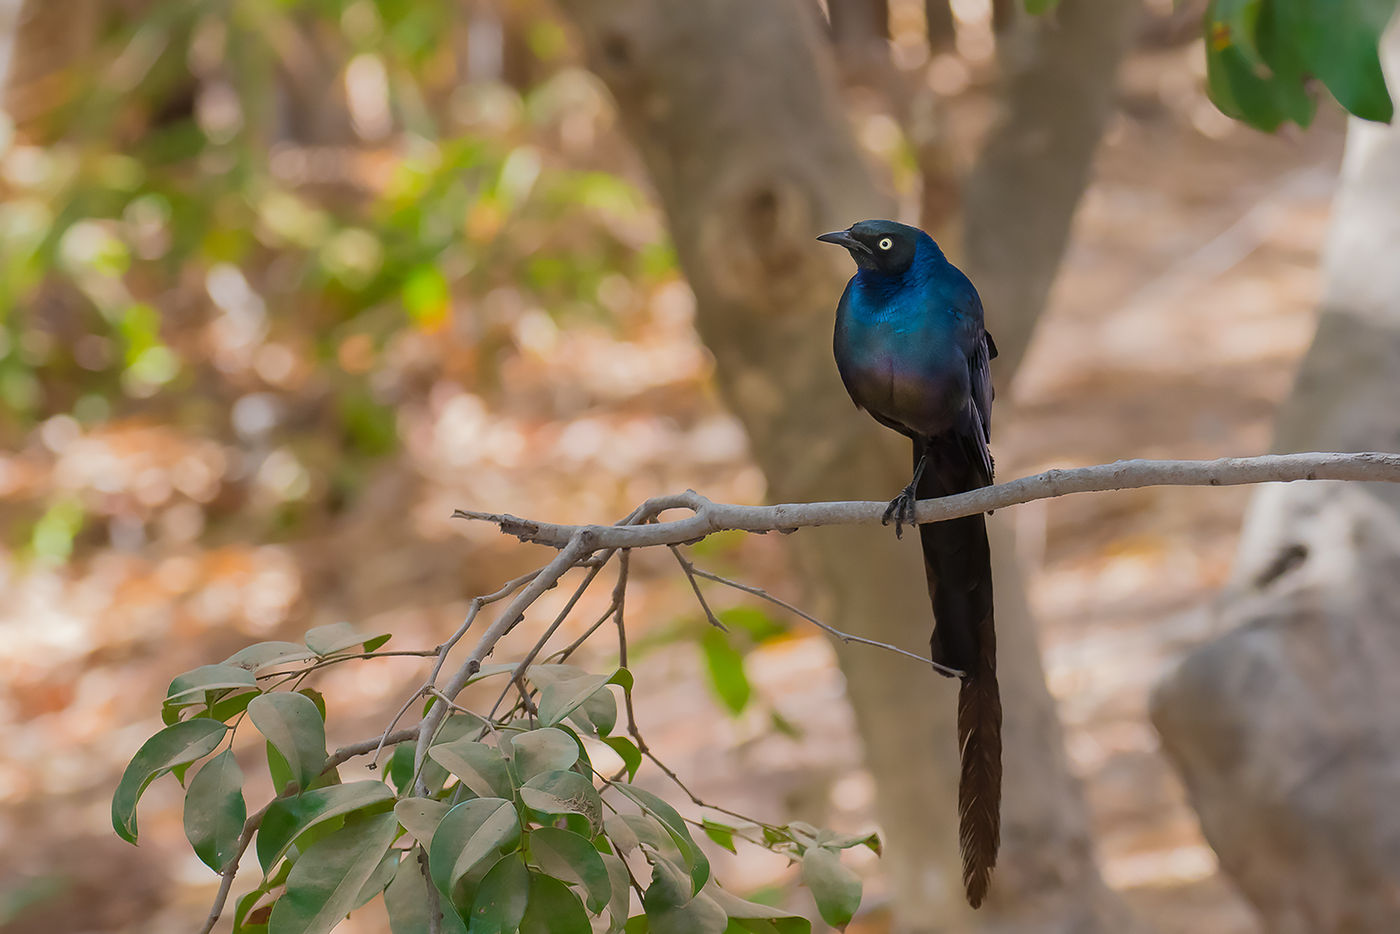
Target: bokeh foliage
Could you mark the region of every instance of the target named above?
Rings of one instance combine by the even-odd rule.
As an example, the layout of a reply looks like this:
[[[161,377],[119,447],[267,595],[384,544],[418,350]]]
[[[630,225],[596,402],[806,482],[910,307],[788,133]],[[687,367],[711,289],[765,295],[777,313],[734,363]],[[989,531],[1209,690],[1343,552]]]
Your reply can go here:
[[[99,19],[72,25],[92,32],[89,52],[61,62],[0,140],[0,443],[17,449],[45,419],[70,418],[86,429],[141,417],[254,451],[289,444],[290,458],[330,482],[286,484],[287,508],[269,510],[271,529],[352,492],[367,465],[399,445],[395,405],[407,388],[446,374],[478,392],[489,392],[519,342],[514,325],[523,311],[608,321],[618,310],[608,291],[621,275],[638,290],[675,276],[673,256],[640,191],[615,171],[619,155],[597,144],[612,116],[596,80],[576,65],[562,25],[544,4],[523,3],[472,12],[444,0],[202,0],[190,3],[102,4]],[[1,530],[11,544],[29,540],[37,554],[64,559],[94,503],[78,492],[42,490],[24,522]],[[472,36],[495,31],[498,47],[484,49]],[[404,344],[431,348],[405,363]],[[222,506],[246,507],[237,495]]]

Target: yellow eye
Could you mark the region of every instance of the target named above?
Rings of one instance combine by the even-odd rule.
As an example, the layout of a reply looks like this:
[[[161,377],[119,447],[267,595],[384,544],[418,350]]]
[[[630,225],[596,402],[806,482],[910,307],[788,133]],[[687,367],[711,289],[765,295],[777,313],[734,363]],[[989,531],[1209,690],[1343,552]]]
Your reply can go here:
[[[879,249],[887,251],[892,248],[893,242],[891,238],[885,237],[878,242]]]

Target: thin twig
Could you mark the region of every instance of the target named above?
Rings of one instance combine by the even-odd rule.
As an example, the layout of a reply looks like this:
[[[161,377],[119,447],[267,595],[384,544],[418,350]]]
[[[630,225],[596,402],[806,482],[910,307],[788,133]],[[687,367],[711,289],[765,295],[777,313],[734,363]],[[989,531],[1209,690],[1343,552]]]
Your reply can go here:
[[[210,934],[219,919],[227,899],[241,859],[272,802],[268,804],[247,818],[237,841],[234,853],[221,871],[220,885],[204,925],[199,934]]]
[[[543,569],[537,569],[513,579],[490,594],[473,598],[463,621],[452,635],[435,649],[436,661],[427,678],[417,691],[406,699],[385,730],[380,745],[375,751],[369,767],[376,768],[378,756],[393,729],[417,700],[429,693],[435,686],[448,654],[469,630],[483,606],[504,598],[536,576]]]
[[[392,657],[431,657],[437,654],[436,648],[428,650],[396,650],[336,655],[320,659],[313,664],[304,668],[291,669],[261,673],[256,676],[258,679],[275,677],[284,675],[295,676],[307,674],[328,667],[348,661]]]
[[[728,633],[728,629],[717,617],[712,611],[701,590],[696,579],[695,566],[683,555],[678,546],[673,544],[668,547],[685,573],[691,587],[710,624],[719,630]]]
[[[420,844],[418,848],[418,864],[427,889],[428,925],[429,934],[440,934],[441,930],[442,912],[438,891],[431,877],[426,850]]]
[[[418,726],[414,726],[345,746],[339,748],[328,757],[325,769],[335,768],[352,758],[372,752],[376,753],[386,746],[396,745],[416,739],[419,732]]]
[[[910,658],[931,666],[937,671],[950,677],[961,677],[963,672],[893,645],[864,637],[850,634],[837,629],[762,589],[723,577],[698,568],[693,568],[693,572],[696,576],[731,587],[771,602],[803,618],[844,643],[854,643],[881,648]]]
[[[517,624],[526,609],[543,593],[555,585],[560,577],[579,562],[598,550],[592,533],[583,529],[565,545],[551,562],[538,572],[482,635],[479,642],[442,691],[450,699],[454,699],[480,669],[482,661],[494,649],[497,642]],[[421,722],[415,755],[415,772],[421,776],[415,783],[419,795],[426,796],[427,789],[422,785],[421,772],[431,744],[449,709],[441,703],[432,705]]]
[[[511,675],[510,681],[492,706],[489,714],[493,718],[513,685],[517,687],[527,706],[527,713],[533,705],[529,699],[529,693],[523,682],[525,671],[534,661],[544,646],[566,619],[601,570],[604,565],[600,563],[593,566],[553,621],[514,670]],[[598,557],[611,557],[611,551]]]
[[[621,613],[625,600],[625,592],[628,579],[630,560],[630,550],[622,549],[619,558],[619,570],[609,606],[602,615],[575,640],[567,646],[548,657],[562,662],[566,660],[589,638],[611,618],[616,614]],[[620,666],[625,667],[625,661],[619,661]]]

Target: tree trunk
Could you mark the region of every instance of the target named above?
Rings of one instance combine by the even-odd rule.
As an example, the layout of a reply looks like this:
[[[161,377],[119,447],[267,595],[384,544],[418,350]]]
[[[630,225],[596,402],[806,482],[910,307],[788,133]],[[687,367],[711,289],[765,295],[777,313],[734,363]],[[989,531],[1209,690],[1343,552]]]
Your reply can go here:
[[[965,249],[967,271],[980,290],[991,330],[1001,350],[996,374],[1002,386],[1023,358],[1063,256],[1074,212],[1088,182],[1093,156],[1115,102],[1117,67],[1129,45],[1140,7],[1136,0],[1066,0],[1046,17],[1023,17],[998,40],[999,59],[1008,73],[1001,113],[966,184]]]
[[[878,192],[851,136],[818,20],[801,1],[564,0],[563,5],[582,29],[591,65],[613,91],[625,125],[651,174],[698,304],[698,328],[716,357],[719,388],[744,424],[775,501],[882,497],[906,483],[908,458],[903,441],[853,410],[830,359],[833,309],[849,270],[848,260],[813,243],[814,234],[892,212],[890,200]],[[1082,800],[1065,766],[1059,730],[1005,528],[994,524],[1007,732],[1007,769],[1003,855],[986,918],[1025,919],[1036,930],[1123,930],[1092,861]],[[926,670],[865,647],[838,651],[878,789],[877,808],[888,846],[884,867],[892,878],[900,931],[951,930],[965,923],[956,838],[955,686]],[[817,596],[816,610],[837,626],[921,650],[932,624],[915,541],[897,542],[887,529],[811,530],[793,538],[793,552]]]
[[[1212,609],[1221,636],[1193,651],[1155,690],[1152,713],[1166,751],[1182,775],[1205,832],[1226,871],[1263,916],[1265,929],[1275,932],[1390,932],[1400,916],[1400,790],[1400,677],[1400,489],[1388,484],[1315,483],[1265,487],[1255,494],[1243,533],[1232,583]],[[1400,236],[1400,123],[1388,127],[1352,119],[1324,266],[1325,287],[1318,329],[1278,422],[1275,450],[1400,450]],[[1393,94],[1400,84],[1400,26],[1393,22],[1382,47]]]

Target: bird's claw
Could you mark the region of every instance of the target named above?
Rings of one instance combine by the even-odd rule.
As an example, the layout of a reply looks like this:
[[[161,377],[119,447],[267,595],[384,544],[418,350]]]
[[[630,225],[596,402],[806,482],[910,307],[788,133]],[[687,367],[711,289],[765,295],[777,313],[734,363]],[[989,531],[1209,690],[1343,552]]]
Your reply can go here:
[[[902,528],[904,524],[915,525],[915,507],[917,500],[914,488],[910,485],[901,491],[895,498],[891,500],[882,516],[882,525],[888,525],[893,517],[897,539],[902,539]]]

